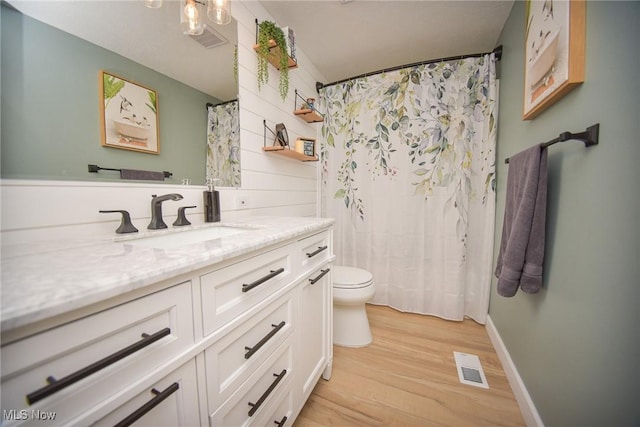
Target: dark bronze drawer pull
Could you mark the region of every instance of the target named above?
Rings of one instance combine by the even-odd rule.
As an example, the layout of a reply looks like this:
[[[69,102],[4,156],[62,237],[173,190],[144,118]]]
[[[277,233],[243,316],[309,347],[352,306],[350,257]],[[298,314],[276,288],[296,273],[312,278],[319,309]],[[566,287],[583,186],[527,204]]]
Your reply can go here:
[[[327,249],[329,247],[327,246],[320,246],[322,247],[317,247],[319,248],[315,251],[310,253],[306,253],[307,257],[311,258],[312,257]]]
[[[286,325],[285,321],[281,321],[278,325],[270,325],[274,328],[258,342],[255,346],[251,347],[245,346],[245,350],[248,350],[244,357],[248,359],[256,352],[267,342],[280,330]]]
[[[278,427],[282,427],[286,422],[288,418],[286,417],[288,416],[284,416],[280,421],[275,420],[274,422]]]
[[[284,268],[280,268],[276,270],[271,270],[270,273],[263,277],[249,284],[243,284],[242,287],[242,292],[246,292],[258,286],[281,273],[285,271],[285,269]]]
[[[151,391],[155,396],[150,400],[114,426],[117,427],[127,427],[131,425],[162,402],[179,389],[179,383],[175,382],[161,392],[154,388]]]
[[[319,281],[325,275],[331,270],[328,268],[324,270],[321,270],[321,273],[315,278],[309,278],[310,284],[312,284],[312,285]]]
[[[280,374],[272,374],[277,377],[274,381],[256,403],[247,402],[250,407],[252,408],[248,411],[248,415],[251,416],[258,410],[261,405],[284,377],[287,373],[286,369],[283,369]]]
[[[166,336],[171,334],[171,330],[167,327],[151,335],[143,334],[143,339],[98,361],[79,370],[57,381],[52,375],[47,378],[48,385],[31,393],[26,396],[27,403],[30,405],[55,393],[101,370],[159,340]]]

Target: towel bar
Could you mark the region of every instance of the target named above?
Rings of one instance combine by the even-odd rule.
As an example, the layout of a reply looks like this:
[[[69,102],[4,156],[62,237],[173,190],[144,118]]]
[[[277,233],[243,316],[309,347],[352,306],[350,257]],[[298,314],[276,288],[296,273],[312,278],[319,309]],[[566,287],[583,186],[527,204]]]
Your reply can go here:
[[[599,144],[599,122],[587,128],[584,132],[576,133],[567,132],[563,132],[556,138],[552,140],[540,144],[541,148],[547,147],[556,143],[565,141],[570,140],[578,140],[583,141],[586,147]],[[504,163],[509,164],[509,158],[506,158]]]

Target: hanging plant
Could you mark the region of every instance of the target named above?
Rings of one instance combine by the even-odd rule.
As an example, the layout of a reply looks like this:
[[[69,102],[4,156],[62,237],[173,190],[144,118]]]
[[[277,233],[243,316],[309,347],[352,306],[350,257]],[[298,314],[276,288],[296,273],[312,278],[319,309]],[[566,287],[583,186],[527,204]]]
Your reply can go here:
[[[273,40],[281,52],[278,56],[279,71],[280,71],[279,87],[280,95],[284,101],[288,93],[289,83],[288,75],[289,65],[289,58],[287,52],[287,42],[283,31],[273,22],[264,20],[259,24],[258,35],[258,46],[257,50],[258,56],[258,67],[257,71],[258,87],[260,89],[262,85],[267,84],[269,79],[268,60],[270,53],[270,40]]]

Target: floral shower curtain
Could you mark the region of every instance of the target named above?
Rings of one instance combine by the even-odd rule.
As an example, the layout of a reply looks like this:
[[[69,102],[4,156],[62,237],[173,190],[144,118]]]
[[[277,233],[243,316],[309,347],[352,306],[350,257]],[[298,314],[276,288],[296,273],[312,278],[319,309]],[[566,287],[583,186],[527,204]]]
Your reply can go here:
[[[240,160],[240,139],[239,116],[239,101],[236,100],[216,105],[207,105],[208,114],[206,176],[207,182],[213,178],[216,186],[229,187],[239,187],[241,183]]]
[[[336,219],[334,239],[338,264],[367,269],[373,274],[377,291],[371,303],[387,305],[403,311],[434,315],[451,320],[461,320],[467,315],[483,325],[487,317],[492,265],[495,201],[495,150],[497,107],[494,55],[429,64],[362,78],[324,88],[321,92],[318,108],[325,113],[321,139],[322,179],[322,215]]]

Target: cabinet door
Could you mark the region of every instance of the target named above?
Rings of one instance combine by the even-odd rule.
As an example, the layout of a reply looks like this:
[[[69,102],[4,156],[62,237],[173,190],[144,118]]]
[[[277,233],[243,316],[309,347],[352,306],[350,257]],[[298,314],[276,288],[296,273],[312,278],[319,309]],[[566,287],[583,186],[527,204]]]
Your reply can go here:
[[[329,264],[316,270],[301,284],[300,313],[299,323],[300,327],[299,338],[299,362],[300,368],[299,375],[302,392],[303,402],[309,396],[328,361],[330,340],[329,332],[330,328],[331,280],[332,275]]]
[[[195,426],[200,425],[195,361],[193,359],[171,373],[124,404],[95,423],[94,426],[164,426]]]

